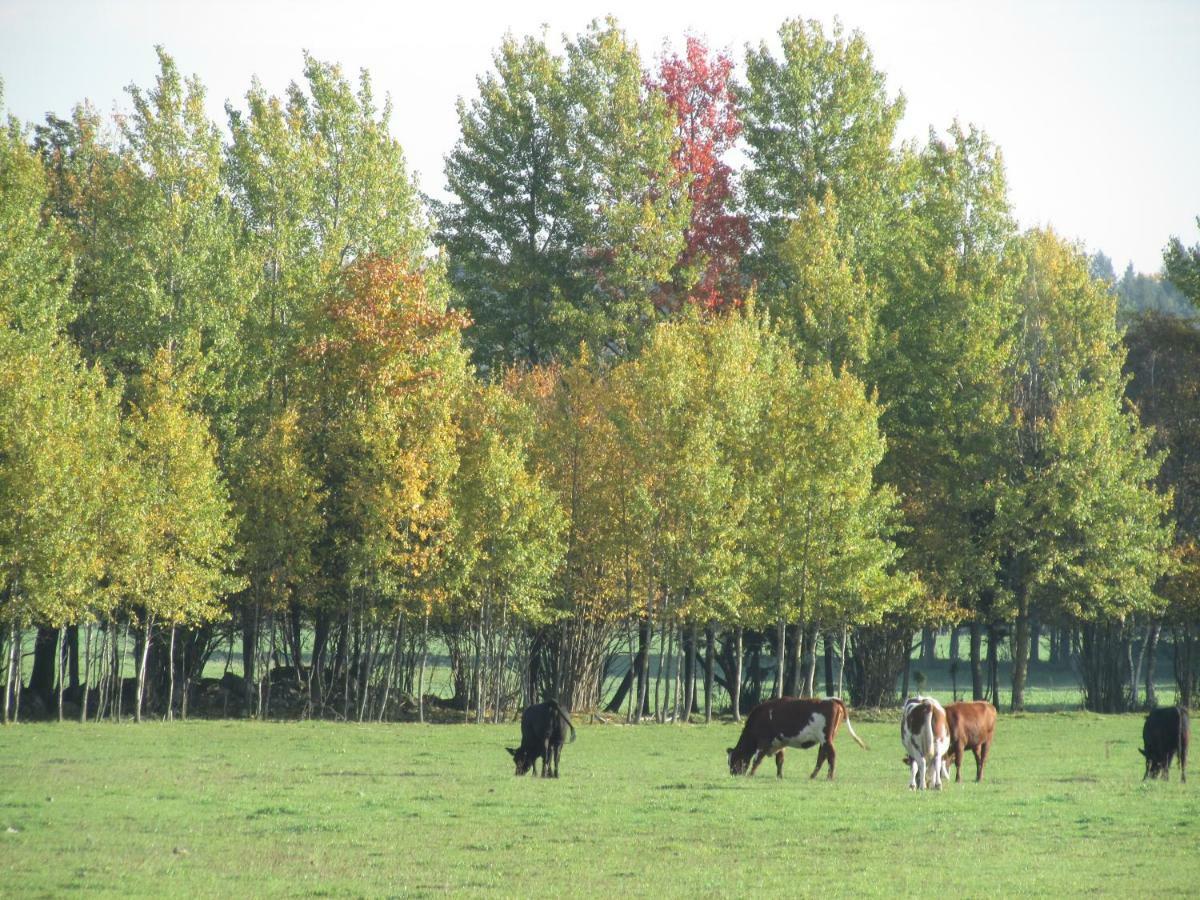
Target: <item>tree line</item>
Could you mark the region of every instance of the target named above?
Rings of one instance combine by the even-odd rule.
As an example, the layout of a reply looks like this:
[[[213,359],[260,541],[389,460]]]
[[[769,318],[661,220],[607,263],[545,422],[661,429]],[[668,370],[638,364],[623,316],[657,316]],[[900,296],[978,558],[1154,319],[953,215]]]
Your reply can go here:
[[[130,112],[105,121],[88,103],[30,128],[10,118],[0,137],[0,635],[6,722],[22,709],[88,717],[182,715],[216,689],[239,710],[369,719],[426,716],[431,646],[449,665],[453,707],[480,721],[549,695],[572,709],[625,706],[630,717],[712,715],[718,687],[735,714],[766,694],[815,693],[819,655],[856,704],[892,703],[916,631],[953,623],[969,629],[973,695],[998,697],[996,647],[1007,640],[1012,658],[1011,708],[1024,707],[1032,635],[1045,625],[1070,635],[1088,708],[1116,711],[1137,703],[1142,661],[1170,641],[1181,698],[1189,703],[1200,670],[1196,466],[1200,342],[1194,318],[1145,316],[1119,328],[1115,292],[1082,249],[1046,228],[1020,232],[1010,211],[1001,151],[980,128],[955,123],[918,144],[896,140],[905,98],[890,92],[862,34],[799,19],[783,23],[775,43],[747,47],[740,81],[732,57],[692,37],[650,66],[611,18],[572,38],[506,37],[459,113],[460,135],[446,162],[445,200],[420,194],[369,78],[305,55],[302,78],[274,97],[255,81],[221,128],[204,113],[204,88],[161,49],[154,86],[129,88]],[[1173,239],[1164,254],[1169,280],[1193,303],[1200,297],[1200,249]],[[239,678],[205,679],[205,663],[219,650],[242,657]],[[604,679],[619,658],[629,665],[614,697]]]

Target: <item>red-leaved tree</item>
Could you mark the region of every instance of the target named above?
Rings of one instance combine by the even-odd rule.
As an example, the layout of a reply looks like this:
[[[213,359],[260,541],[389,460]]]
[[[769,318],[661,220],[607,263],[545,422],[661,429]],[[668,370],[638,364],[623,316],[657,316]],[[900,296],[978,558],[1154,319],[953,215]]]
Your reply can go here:
[[[684,55],[665,55],[650,84],[661,92],[676,115],[679,144],[673,159],[678,170],[690,177],[691,220],[686,232],[686,246],[676,265],[673,285],[665,292],[660,305],[667,309],[677,308],[686,298],[712,311],[740,303],[739,265],[750,235],[747,220],[734,209],[732,170],[722,159],[742,131],[731,77],[734,63],[726,53],[712,53],[701,39],[688,35]]]

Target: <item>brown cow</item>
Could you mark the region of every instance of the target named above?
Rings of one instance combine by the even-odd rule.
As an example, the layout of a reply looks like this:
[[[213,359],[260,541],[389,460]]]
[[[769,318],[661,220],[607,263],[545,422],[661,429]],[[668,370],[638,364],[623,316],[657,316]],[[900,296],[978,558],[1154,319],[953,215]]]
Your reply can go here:
[[[969,749],[973,752],[977,766],[976,782],[982,781],[982,774],[993,739],[997,713],[993,705],[985,701],[951,703],[945,707],[950,738],[950,745],[946,755],[947,760],[953,760],[956,771],[956,782],[961,782],[961,767],[964,751]]]
[[[750,711],[737,745],[727,749],[730,775],[742,775],[748,768],[751,776],[768,754],[775,754],[778,778],[782,778],[785,746],[806,749],[819,744],[817,762],[810,778],[814,778],[828,759],[828,779],[834,779],[836,756],[833,742],[840,724],[844,721],[851,736],[863,749],[868,749],[852,728],[845,705],[839,698],[784,698],[767,700]]]

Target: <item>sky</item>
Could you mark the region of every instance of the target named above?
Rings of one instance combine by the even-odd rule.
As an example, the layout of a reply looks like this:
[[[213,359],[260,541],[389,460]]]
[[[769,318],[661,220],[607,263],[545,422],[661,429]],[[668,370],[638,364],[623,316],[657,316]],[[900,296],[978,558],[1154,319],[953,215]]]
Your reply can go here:
[[[207,88],[210,115],[223,125],[227,99],[240,107],[254,75],[276,95],[301,75],[303,49],[352,73],[368,68],[377,95],[390,94],[394,107],[392,128],[426,193],[441,194],[443,159],[457,140],[456,98],[471,96],[504,32],[577,35],[593,17],[612,14],[636,41],[647,63],[691,32],[742,61],[747,43],[772,42],[782,20],[800,16],[863,31],[891,93],[903,92],[908,103],[900,138],[926,140],[931,126],[942,131],[955,119],[982,127],[1003,150],[1014,211],[1022,227],[1047,226],[1111,257],[1119,274],[1128,261],[1145,273],[1160,270],[1162,249],[1172,234],[1197,244],[1200,203],[1200,5],[1196,0],[1030,0],[1026,2],[759,2],[725,3],[600,0],[594,4],[517,0],[427,3],[287,0],[89,0],[0,0],[0,76],[4,83],[4,107],[23,122],[40,121],[48,110],[61,115],[85,97],[103,112],[129,109],[125,85],[150,86],[156,73],[155,44],[163,44],[184,72],[198,74]]]

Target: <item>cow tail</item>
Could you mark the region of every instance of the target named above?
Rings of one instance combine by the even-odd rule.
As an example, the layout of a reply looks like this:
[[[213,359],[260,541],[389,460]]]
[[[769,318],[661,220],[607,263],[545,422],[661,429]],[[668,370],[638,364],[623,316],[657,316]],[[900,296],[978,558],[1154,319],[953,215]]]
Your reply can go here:
[[[844,719],[849,733],[852,738],[862,749],[867,750],[869,749],[862,739],[855,733],[851,724],[847,709],[843,701],[837,700],[838,706]]]
[[[573,725],[568,715],[556,705],[558,713],[566,724],[570,731],[570,738],[569,743],[574,743],[576,739],[576,733]]]

